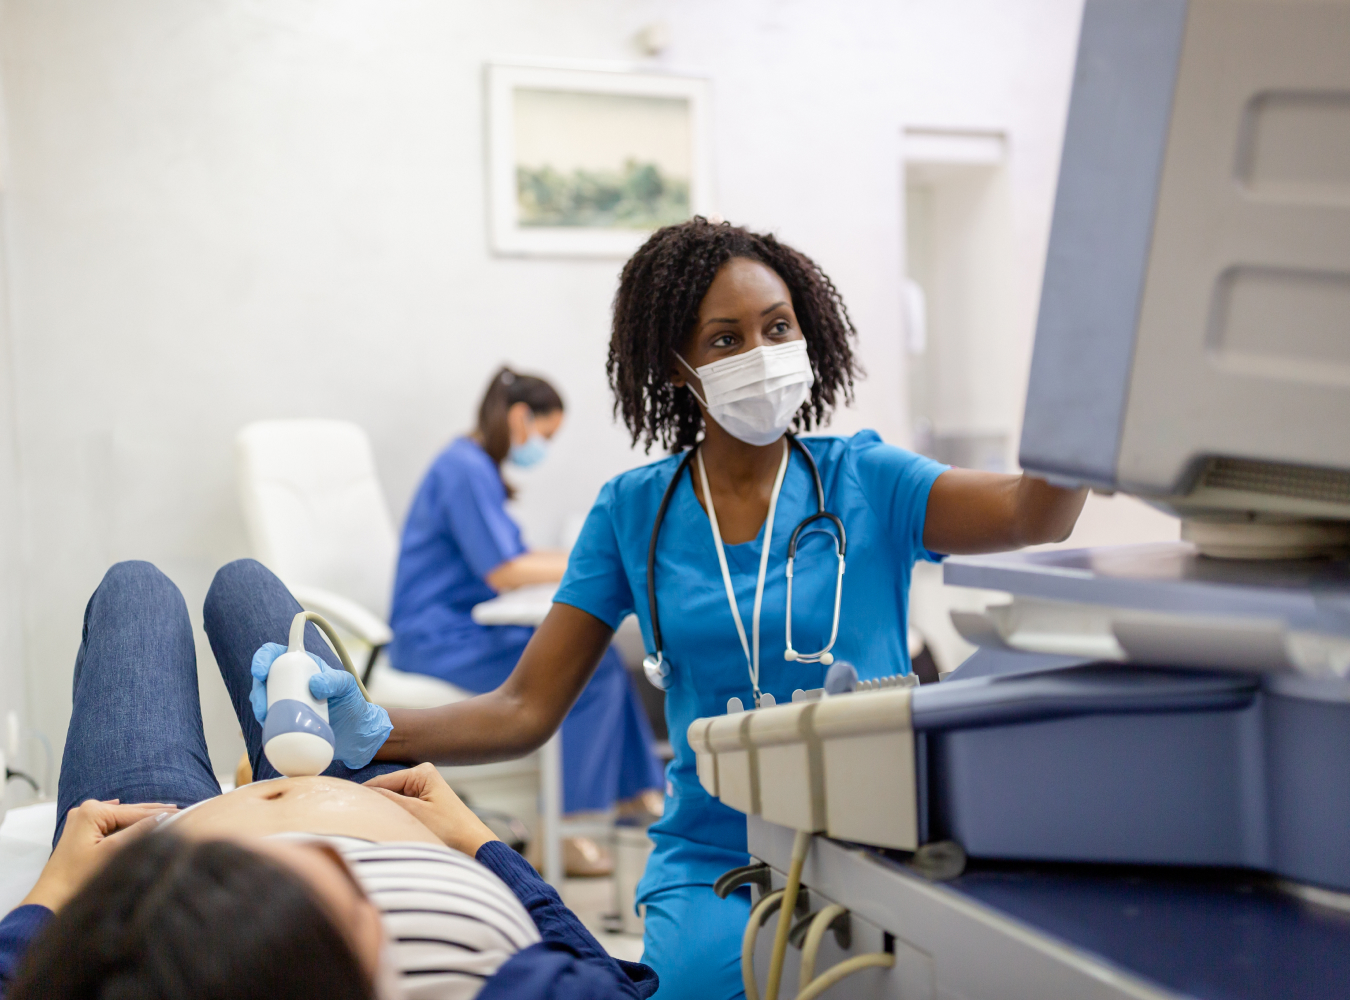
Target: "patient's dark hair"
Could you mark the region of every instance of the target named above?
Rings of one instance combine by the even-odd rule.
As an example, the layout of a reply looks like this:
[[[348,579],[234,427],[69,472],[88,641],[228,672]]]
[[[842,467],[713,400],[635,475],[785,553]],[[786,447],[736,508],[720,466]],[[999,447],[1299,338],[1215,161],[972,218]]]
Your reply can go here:
[[[506,413],[517,403],[525,402],[536,417],[564,410],[564,403],[558,392],[545,379],[515,372],[504,366],[491,379],[480,404],[477,428],[478,437],[484,449],[499,467],[510,450],[510,438]]]
[[[30,948],[8,1000],[240,1000],[264,996],[278,1000],[321,997],[325,1000],[370,1000],[374,991],[356,956],[300,878],[275,861],[227,841],[188,841],[165,832],[142,837],[125,847],[56,915]]]
[[[849,343],[857,334],[843,301],[830,279],[810,258],[766,235],[696,216],[689,221],[657,230],[624,266],[614,304],[607,372],[615,400],[614,412],[622,417],[635,445],[641,440],[647,451],[656,442],[675,452],[695,443],[703,418],[691,392],[678,390],[670,381],[676,352],[683,350],[696,324],[699,308],[719,269],[732,258],[745,258],[774,270],[788,288],[815,375],[810,397],[795,416],[793,428],[807,431],[826,422],[837,400],[851,401],[853,381],[862,374]]]

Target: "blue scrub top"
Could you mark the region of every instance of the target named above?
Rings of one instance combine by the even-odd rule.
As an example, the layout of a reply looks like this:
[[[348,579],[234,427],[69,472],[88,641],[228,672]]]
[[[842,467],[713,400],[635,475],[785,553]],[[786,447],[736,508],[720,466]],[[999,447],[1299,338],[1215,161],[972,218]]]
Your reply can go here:
[[[724,871],[746,863],[746,818],[708,795],[698,781],[686,729],[695,718],[724,714],[730,696],[754,704],[748,670],[729,607],[708,520],[686,472],[672,497],[658,541],[656,581],[665,657],[671,668],[666,707],[674,758],[668,770],[666,813],[650,830],[656,846],[638,891],[639,902],[659,891],[689,884],[709,885]],[[946,466],[882,442],[873,430],[850,436],[801,438],[817,462],[825,489],[826,509],[842,519],[849,542],[835,658],[852,662],[863,679],[908,672],[907,611],[910,574],[916,560],[939,558],[923,549],[922,540],[929,490]],[[618,476],[603,487],[571,554],[567,572],[554,600],[586,611],[614,628],[630,613],[637,614],[648,651],[653,649],[646,588],[646,559],[656,511],[681,458],[673,456]],[[778,501],[760,620],[760,688],[784,704],[795,690],[821,687],[827,667],[785,660],[785,571],[788,540],[798,523],[817,509],[811,470],[794,450]],[[831,537],[814,531],[800,540],[794,569],[793,636],[795,649],[814,653],[829,640],[837,566]],[[749,638],[763,532],[754,541],[724,547],[741,615]]]
[[[390,648],[391,660],[398,669],[432,674],[472,688],[476,667],[503,657],[513,666],[533,630],[520,627],[485,627],[472,622],[471,608],[498,595],[484,580],[493,569],[525,552],[519,528],[505,510],[506,490],[495,463],[476,441],[459,437],[437,457],[424,478],[412,503],[402,535],[390,620],[396,638]],[[500,679],[487,678],[485,690],[495,687]]]

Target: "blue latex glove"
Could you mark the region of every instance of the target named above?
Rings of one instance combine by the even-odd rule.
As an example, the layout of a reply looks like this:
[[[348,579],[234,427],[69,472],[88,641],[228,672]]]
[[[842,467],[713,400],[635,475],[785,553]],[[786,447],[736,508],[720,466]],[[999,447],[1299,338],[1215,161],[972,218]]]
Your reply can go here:
[[[386,710],[365,700],[358,687],[354,676],[345,670],[335,670],[314,654],[306,652],[321,670],[309,680],[310,693],[314,698],[327,701],[329,721],[336,738],[334,756],[350,769],[359,769],[370,762],[391,733],[393,728]],[[267,711],[266,681],[275,660],[287,651],[287,647],[277,643],[266,643],[255,652],[251,665],[252,685],[250,701],[256,719],[261,723],[265,722]]]

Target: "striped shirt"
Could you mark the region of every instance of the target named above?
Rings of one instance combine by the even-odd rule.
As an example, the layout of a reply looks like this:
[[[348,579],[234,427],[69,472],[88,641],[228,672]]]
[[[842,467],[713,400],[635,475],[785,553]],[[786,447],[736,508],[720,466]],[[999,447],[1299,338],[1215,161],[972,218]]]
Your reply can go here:
[[[404,997],[410,1000],[469,1000],[510,957],[542,939],[530,915],[507,885],[480,863],[451,848],[423,843],[379,843],[343,836],[317,836],[297,833],[278,836],[305,840],[322,839],[336,846],[382,916]]]

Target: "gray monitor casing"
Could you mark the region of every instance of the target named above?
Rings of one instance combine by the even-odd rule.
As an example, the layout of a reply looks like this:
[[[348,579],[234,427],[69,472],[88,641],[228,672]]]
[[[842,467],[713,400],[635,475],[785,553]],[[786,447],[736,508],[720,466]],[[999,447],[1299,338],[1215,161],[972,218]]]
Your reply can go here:
[[[1133,493],[1180,511],[1246,510],[1350,520],[1350,0],[1086,0],[1035,343],[1020,454],[1022,467],[1053,478]]]

